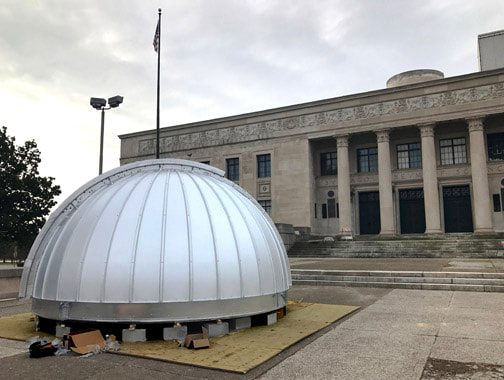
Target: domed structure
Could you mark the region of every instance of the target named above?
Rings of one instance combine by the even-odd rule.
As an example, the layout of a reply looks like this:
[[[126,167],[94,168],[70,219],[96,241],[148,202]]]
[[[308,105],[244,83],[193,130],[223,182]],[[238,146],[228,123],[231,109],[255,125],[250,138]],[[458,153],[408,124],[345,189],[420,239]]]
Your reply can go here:
[[[110,171],[94,179],[72,194],[50,217],[37,238],[25,263],[20,289],[20,297],[33,297],[32,308],[34,313],[47,319],[116,322],[139,322],[194,321],[231,318],[264,313],[283,307],[287,301],[287,290],[291,284],[290,271],[285,248],[271,219],[248,193],[224,177],[224,171],[206,165],[184,160],[162,159],[135,162]]]

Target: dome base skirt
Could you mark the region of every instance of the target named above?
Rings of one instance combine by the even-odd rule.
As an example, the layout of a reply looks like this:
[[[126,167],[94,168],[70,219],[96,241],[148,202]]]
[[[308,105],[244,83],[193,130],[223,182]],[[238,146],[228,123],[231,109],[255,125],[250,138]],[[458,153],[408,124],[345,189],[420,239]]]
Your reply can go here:
[[[235,318],[266,313],[284,307],[287,303],[287,291],[279,293],[261,296],[233,299],[201,301],[159,303],[108,303],[78,302],[45,300],[36,298],[32,298],[32,310],[34,314],[44,318],[60,321],[70,320],[96,322],[128,322],[147,323],[204,321]]]

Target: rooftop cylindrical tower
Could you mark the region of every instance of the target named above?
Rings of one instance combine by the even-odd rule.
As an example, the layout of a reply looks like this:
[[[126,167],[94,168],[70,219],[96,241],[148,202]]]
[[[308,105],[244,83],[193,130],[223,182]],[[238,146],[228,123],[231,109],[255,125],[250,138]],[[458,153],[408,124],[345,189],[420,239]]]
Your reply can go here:
[[[433,80],[442,79],[444,78],[444,74],[440,71],[431,69],[420,69],[416,70],[413,70],[400,73],[393,76],[387,81],[386,86],[388,88],[403,86],[413,84],[420,83]]]

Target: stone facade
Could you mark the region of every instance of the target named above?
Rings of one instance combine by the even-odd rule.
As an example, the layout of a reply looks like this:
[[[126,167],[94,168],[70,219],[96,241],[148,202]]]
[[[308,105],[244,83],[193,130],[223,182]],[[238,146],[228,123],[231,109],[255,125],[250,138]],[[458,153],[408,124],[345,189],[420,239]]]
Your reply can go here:
[[[469,229],[477,234],[504,230],[501,189],[504,185],[504,160],[493,150],[490,158],[487,145],[489,133],[496,148],[504,131],[504,68],[347,96],[161,129],[160,157],[192,159],[226,170],[226,159],[239,158],[239,178],[235,181],[266,207],[271,206],[271,216],[275,222],[310,228],[313,234],[326,235],[371,233],[392,234],[415,232],[438,233]],[[155,157],[155,130],[121,135],[121,164]],[[270,155],[270,173],[259,173],[260,155]],[[449,150],[457,156],[451,164],[446,161]],[[457,225],[459,218],[467,218],[467,226]],[[422,220],[417,213],[425,213]]]

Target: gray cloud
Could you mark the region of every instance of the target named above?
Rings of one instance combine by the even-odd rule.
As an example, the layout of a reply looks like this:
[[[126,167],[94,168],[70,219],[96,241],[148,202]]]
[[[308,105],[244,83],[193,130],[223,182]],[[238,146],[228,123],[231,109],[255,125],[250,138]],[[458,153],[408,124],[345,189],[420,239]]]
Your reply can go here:
[[[387,79],[396,73],[417,68],[441,69],[448,76],[477,71],[477,34],[504,28],[502,0],[478,2],[459,0],[393,0],[381,1],[321,0],[317,1],[243,0],[181,0],[163,2],[162,55],[162,126],[229,115],[383,88]],[[115,166],[119,155],[117,134],[155,128],[156,57],[152,45],[159,3],[154,1],[43,0],[33,1],[4,0],[0,7],[0,82],[8,85],[9,96],[22,98],[23,107],[33,113],[38,128],[30,129],[31,136],[49,147],[57,135],[60,143],[72,138],[78,128],[81,143],[66,147],[68,154],[75,153],[83,172],[94,175],[94,161],[85,158],[95,154],[96,128],[100,116],[88,106],[90,96],[106,97],[120,94],[125,97],[125,104],[107,118],[108,169]],[[4,110],[0,116],[15,125],[10,133],[21,134],[27,129],[16,125],[17,110]],[[35,110],[49,100],[57,99],[72,113],[64,115],[62,109]],[[48,163],[58,161],[58,150],[49,149],[45,154]],[[76,187],[83,178],[74,178],[67,191]],[[66,182],[59,168],[52,168]]]

